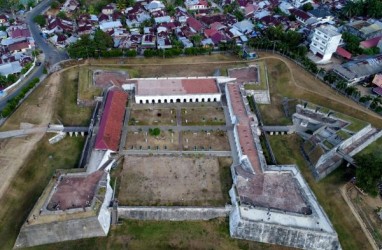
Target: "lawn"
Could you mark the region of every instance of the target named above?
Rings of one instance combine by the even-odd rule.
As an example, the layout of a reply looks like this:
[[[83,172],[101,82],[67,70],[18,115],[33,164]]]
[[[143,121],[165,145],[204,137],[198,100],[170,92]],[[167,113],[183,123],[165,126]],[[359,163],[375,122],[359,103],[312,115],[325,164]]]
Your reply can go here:
[[[349,130],[353,132],[357,132],[363,128],[368,124],[366,121],[360,120],[356,118],[340,113],[336,113],[333,115],[348,122],[352,123],[348,125],[344,128],[348,130]]]
[[[77,104],[78,78],[78,68],[72,68],[62,73],[60,80],[59,92],[56,99],[55,106],[56,113],[55,118],[52,122],[53,123],[61,122],[65,125],[76,125],[85,126],[89,125],[90,120],[92,112],[92,107],[79,107]]]
[[[369,249],[371,248],[366,237],[363,232],[357,221],[353,216],[349,208],[341,196],[339,189],[347,180],[344,176],[344,168],[341,167],[324,179],[317,183],[314,179],[309,168],[308,167],[300,152],[300,139],[298,135],[289,135],[285,136],[274,136],[270,137],[271,146],[278,162],[282,162],[284,164],[297,164],[301,172],[318,199],[319,202],[329,217],[339,236],[340,242],[343,249]]]
[[[78,98],[81,100],[85,100],[90,101],[94,100],[95,95],[96,96],[100,96],[102,92],[102,89],[98,88],[93,85],[93,71],[87,67],[81,67],[79,68],[78,79]]]
[[[34,151],[30,155],[21,169],[11,183],[7,193],[1,198],[0,215],[0,249],[12,249],[14,243],[19,232],[21,226],[32,208],[51,178],[56,169],[66,169],[75,167],[79,159],[85,139],[84,137],[68,137],[54,145],[48,144],[49,135],[43,137]]]
[[[258,65],[259,75],[260,75],[259,84],[245,84],[244,87],[247,90],[268,90],[268,85],[267,83],[268,79],[266,63],[263,61],[259,61],[255,64]]]

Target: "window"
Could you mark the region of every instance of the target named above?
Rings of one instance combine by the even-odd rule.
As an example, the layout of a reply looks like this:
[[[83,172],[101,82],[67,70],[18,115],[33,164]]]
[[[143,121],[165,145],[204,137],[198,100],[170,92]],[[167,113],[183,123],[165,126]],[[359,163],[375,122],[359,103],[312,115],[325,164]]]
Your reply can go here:
[[[312,43],[316,46],[317,46],[317,43]]]
[[[322,33],[319,31],[316,32],[320,35]]]
[[[320,47],[320,50],[323,50],[323,47]]]

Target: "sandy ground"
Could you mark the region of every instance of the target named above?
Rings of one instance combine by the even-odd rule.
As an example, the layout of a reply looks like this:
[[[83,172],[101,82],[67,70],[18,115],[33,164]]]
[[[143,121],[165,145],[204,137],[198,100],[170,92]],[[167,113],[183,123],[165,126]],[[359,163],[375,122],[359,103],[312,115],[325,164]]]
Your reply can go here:
[[[33,103],[32,105],[29,100],[22,105],[11,117],[4,125],[4,127],[13,127],[17,124],[19,124],[24,121],[30,122],[32,118],[36,126],[46,125],[50,122],[52,117],[55,97],[58,89],[59,77],[58,73],[55,73],[50,77],[31,95],[30,99]],[[44,133],[40,133],[24,137],[0,140],[0,199],[8,187],[10,183],[28,156],[35,147],[38,141],[43,137]]]
[[[185,204],[212,205],[211,202],[218,201],[223,199],[220,180],[218,159],[213,157],[173,157],[169,156],[151,157],[139,157],[129,156],[125,158],[121,179],[119,194],[119,200],[121,204],[138,205],[168,205]]]

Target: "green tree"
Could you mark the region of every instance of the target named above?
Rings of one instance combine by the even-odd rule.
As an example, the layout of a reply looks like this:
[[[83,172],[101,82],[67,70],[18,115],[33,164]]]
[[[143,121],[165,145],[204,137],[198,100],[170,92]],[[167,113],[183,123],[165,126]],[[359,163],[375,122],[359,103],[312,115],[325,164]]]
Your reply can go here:
[[[56,16],[59,18],[64,19],[68,19],[66,13],[64,11],[60,11]]]
[[[50,7],[53,9],[58,9],[60,7],[60,3],[57,1],[55,1],[51,3]]]
[[[160,130],[159,128],[152,128],[154,129],[150,128],[149,131],[149,135],[154,136],[159,136],[161,131]]]
[[[117,9],[121,11],[121,10],[126,9],[126,1],[124,0],[117,0],[116,5],[117,3]]]
[[[46,20],[44,16],[42,15],[38,15],[33,19],[34,21],[34,22],[41,26],[45,26],[46,22]]]
[[[112,37],[107,33],[103,32],[101,29],[97,29],[94,35],[94,41],[97,48],[98,49],[102,51],[113,47],[114,44],[113,41]]]
[[[193,35],[191,38],[191,40],[194,44],[194,45],[198,47],[198,45],[199,47],[202,40],[202,36],[199,34],[195,34],[197,35]]]
[[[313,7],[311,3],[307,3],[303,5],[302,8],[304,11],[308,11],[313,10]]]
[[[379,191],[378,186],[382,179],[382,156],[379,151],[374,153],[356,155],[354,158],[357,166],[356,171],[356,177],[357,185],[365,191],[371,195],[376,196]]]

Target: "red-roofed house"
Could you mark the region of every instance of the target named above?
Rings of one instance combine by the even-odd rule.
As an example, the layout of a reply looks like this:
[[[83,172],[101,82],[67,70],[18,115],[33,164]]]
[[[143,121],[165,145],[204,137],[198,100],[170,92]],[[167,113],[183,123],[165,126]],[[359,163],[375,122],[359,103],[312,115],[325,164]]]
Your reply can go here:
[[[108,93],[99,128],[96,138],[95,149],[100,150],[108,150],[117,151],[118,149],[121,133],[125,111],[126,103],[129,95],[125,92],[120,90],[110,90]]]
[[[199,32],[201,31],[203,27],[201,23],[199,21],[192,17],[189,17],[186,22],[187,22],[188,26],[194,30],[195,32]]]
[[[380,36],[367,40],[360,42],[360,47],[364,49],[376,47],[381,39],[382,39],[382,36]]]
[[[11,38],[15,39],[20,38],[27,38],[31,37],[31,35],[29,29],[25,28],[26,29],[16,29],[10,32],[10,34],[9,34]]]
[[[9,51],[12,52],[17,51],[21,51],[25,52],[28,49],[30,49],[30,43],[28,42],[17,42],[19,43],[15,43],[8,46]]]
[[[382,88],[382,74],[376,74],[373,79],[372,83],[381,88]]]
[[[336,54],[337,54],[342,57],[347,59],[350,60],[352,56],[352,54],[343,48],[341,47],[337,47]]]

